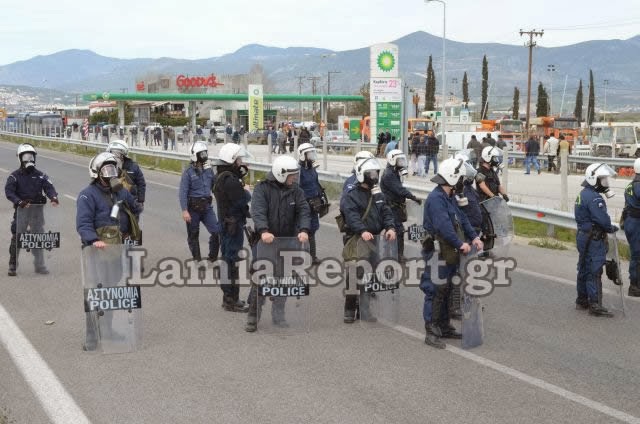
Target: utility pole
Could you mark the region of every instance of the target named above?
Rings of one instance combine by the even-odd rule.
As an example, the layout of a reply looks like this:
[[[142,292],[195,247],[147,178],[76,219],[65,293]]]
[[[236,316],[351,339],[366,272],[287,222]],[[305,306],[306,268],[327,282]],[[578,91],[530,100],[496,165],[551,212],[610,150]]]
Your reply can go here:
[[[543,36],[544,30],[537,31],[534,29],[530,31],[523,31],[522,28],[519,32],[521,36],[525,35],[525,34],[529,36],[529,42],[524,45],[529,48],[528,76],[527,104],[526,111],[526,123],[525,134],[528,139],[528,135],[529,137],[530,113],[531,87],[532,60],[533,47],[535,47],[537,43],[533,39],[535,36]]]
[[[305,76],[296,76],[297,80],[298,78],[299,91],[299,95],[303,94],[302,93],[303,80],[307,77]],[[302,102],[299,103],[300,113],[300,121],[303,121],[303,113]]]
[[[610,80],[606,79],[604,81],[604,104],[603,121],[606,122],[606,117],[607,99],[607,87],[609,83],[609,81]]]
[[[313,76],[312,77],[308,77],[307,80],[310,80],[312,83],[312,95],[316,95],[317,88],[317,83],[321,78],[322,77]],[[312,120],[314,119],[316,110],[315,108],[317,103],[313,102],[312,105],[313,114],[312,116]]]
[[[555,71],[555,65],[552,64],[547,66],[547,69],[550,75],[550,97],[548,105],[549,111],[549,116],[553,116],[553,107],[552,109],[553,103],[553,74]]]
[[[340,71],[328,71],[327,74],[327,95],[330,95],[331,91],[331,83],[330,85],[331,78],[331,74],[337,74],[342,72]],[[326,104],[326,110],[327,122],[328,124],[330,108],[330,103],[327,99]]]

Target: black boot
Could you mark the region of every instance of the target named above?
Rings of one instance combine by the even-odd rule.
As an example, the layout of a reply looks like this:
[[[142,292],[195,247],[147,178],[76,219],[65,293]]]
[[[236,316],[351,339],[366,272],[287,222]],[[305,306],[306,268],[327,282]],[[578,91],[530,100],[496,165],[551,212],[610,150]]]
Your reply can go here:
[[[223,301],[222,306],[225,311],[245,313],[249,312],[249,306],[245,304],[245,302],[234,298],[230,296],[223,296]]]
[[[16,270],[17,268],[17,260],[16,237],[15,235],[11,238],[9,250],[10,256],[9,263],[8,276],[16,276],[17,274]]]
[[[628,292],[628,296],[631,297],[640,297],[640,286],[637,281],[632,281],[629,287]]]
[[[441,330],[442,334],[441,338],[458,339],[462,339],[462,334],[456,330],[456,328],[449,323],[447,322],[448,323],[443,323],[439,326]]]
[[[598,317],[612,317],[615,315],[602,306],[596,303],[593,303],[589,305],[589,314]]]
[[[585,298],[578,297],[576,300],[575,305],[576,303],[576,309],[581,310],[588,310],[589,308],[589,303],[587,299]]]
[[[425,342],[426,344],[439,349],[446,349],[446,344],[441,341],[442,333],[440,327],[436,324],[429,322],[425,322],[426,335]]]
[[[255,332],[257,329],[257,324],[258,320],[256,315],[249,314],[251,315],[248,315],[247,322],[245,326],[245,331],[248,332]]]

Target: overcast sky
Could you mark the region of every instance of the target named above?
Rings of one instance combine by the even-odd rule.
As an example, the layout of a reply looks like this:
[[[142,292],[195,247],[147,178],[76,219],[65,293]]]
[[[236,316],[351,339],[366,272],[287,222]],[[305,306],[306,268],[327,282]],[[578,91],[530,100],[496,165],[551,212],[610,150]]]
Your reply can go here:
[[[191,59],[212,57],[230,53],[247,44],[256,43],[279,47],[301,46],[326,48],[339,51],[359,48],[380,42],[388,42],[415,31],[422,30],[438,36],[442,35],[443,9],[441,2],[425,4],[424,0],[268,0],[186,0],[178,1],[156,0],[109,0],[94,8],[95,2],[83,0],[31,1],[0,0],[3,12],[3,21],[0,27],[0,65],[72,48],[89,49],[106,56],[122,58],[151,57],[169,57]],[[542,0],[520,1],[498,0],[446,0],[446,39],[464,42],[495,42],[521,46],[525,39],[519,35],[518,30],[544,29],[544,37],[537,39],[539,46],[556,47],[596,39],[626,39],[640,34],[640,0]]]

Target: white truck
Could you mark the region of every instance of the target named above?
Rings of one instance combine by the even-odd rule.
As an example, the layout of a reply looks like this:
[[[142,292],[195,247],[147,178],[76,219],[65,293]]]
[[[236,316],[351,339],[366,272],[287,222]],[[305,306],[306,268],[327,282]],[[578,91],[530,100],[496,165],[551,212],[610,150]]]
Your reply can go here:
[[[591,123],[589,140],[592,155],[600,157],[612,157],[612,145],[615,144],[615,157],[640,157],[640,145],[638,142],[638,133],[640,130],[640,124],[627,122],[617,122],[605,123]]]

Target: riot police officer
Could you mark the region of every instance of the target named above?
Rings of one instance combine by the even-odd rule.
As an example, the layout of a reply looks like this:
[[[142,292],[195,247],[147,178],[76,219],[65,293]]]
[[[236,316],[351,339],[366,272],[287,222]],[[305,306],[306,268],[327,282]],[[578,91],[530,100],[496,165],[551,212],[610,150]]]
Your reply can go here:
[[[48,197],[54,207],[59,205],[58,195],[49,177],[41,171],[36,168],[36,150],[31,144],[20,144],[17,150],[17,156],[20,162],[20,168],[14,171],[8,176],[5,186],[5,194],[8,200],[13,203],[14,211],[11,227],[11,240],[9,250],[10,254],[8,276],[16,276],[18,250],[17,246],[16,233],[23,231],[27,228],[17,228],[16,216],[17,208],[27,209],[32,204],[45,204]],[[49,274],[44,262],[42,249],[33,249],[35,272],[41,274]],[[30,226],[42,226],[44,222],[41,208],[34,208],[34,213],[41,216],[29,216]]]
[[[576,238],[579,255],[577,279],[577,290],[576,309],[588,309],[590,314],[599,317],[609,317],[613,314],[601,305],[602,297],[602,268],[606,262],[607,240],[607,233],[612,233],[618,230],[617,226],[611,224],[603,194],[610,199],[614,194],[609,188],[609,177],[615,176],[615,172],[607,165],[603,163],[595,163],[588,166],[585,172],[585,180],[582,184],[583,188],[576,198],[574,212],[577,228]]]
[[[381,168],[376,158],[367,158],[359,162],[355,168],[355,173],[358,183],[343,195],[340,207],[346,226],[346,238],[359,237],[368,242],[385,230],[385,237],[392,241],[396,239],[395,224],[392,211],[386,203],[378,185]],[[354,322],[356,318],[356,312],[357,296],[347,294],[345,298],[344,311],[344,322],[349,324]],[[347,275],[346,285],[349,290],[349,276]]]
[[[219,156],[220,162],[217,166],[217,175],[213,190],[217,202],[218,214],[221,224],[220,238],[221,242],[221,254],[228,267],[228,280],[221,285],[223,293],[223,301],[222,306],[226,311],[247,312],[248,308],[244,302],[239,300],[239,288],[238,284],[239,272],[236,264],[240,260],[238,253],[242,248],[244,240],[244,234],[243,229],[249,216],[249,203],[252,196],[242,180],[248,174],[248,167],[242,162],[247,153],[243,147],[235,144],[227,143],[220,149]]]
[[[128,157],[129,148],[126,142],[119,140],[114,140],[109,143],[106,151],[112,153],[118,162],[118,167],[121,171],[121,178],[123,186],[128,190],[137,201],[141,210],[143,210],[144,206],[146,191],[146,182],[142,171],[137,163]]]
[[[140,214],[140,209],[135,199],[128,191],[123,189],[115,156],[108,152],[102,152],[92,158],[89,165],[90,185],[80,192],[77,199],[76,229],[80,237],[83,248],[90,246],[100,249],[105,248],[109,244],[121,244],[123,240],[123,235],[130,233],[132,224],[130,216]],[[97,343],[98,333],[94,319],[86,315],[86,326],[84,350],[89,351],[95,350]],[[109,329],[111,326],[111,318],[108,314],[105,318]],[[120,263],[114,263],[113,267],[121,267]],[[120,261],[120,256],[115,260]]]
[[[480,202],[495,196],[501,195],[504,200],[508,202],[509,200],[505,187],[502,185],[498,176],[498,171],[502,165],[502,151],[496,147],[488,146],[482,150],[481,159],[481,163],[478,169],[478,173],[476,181],[476,188],[480,197]]]
[[[466,254],[470,252],[471,247],[468,241],[479,250],[483,249],[483,244],[464,213],[461,212],[456,201],[455,194],[463,192],[463,181],[466,173],[465,160],[450,158],[442,162],[438,174],[430,180],[438,185],[427,197],[425,205],[423,225],[428,234],[440,243],[440,256],[447,264],[435,271],[431,270],[427,267],[421,278],[420,287],[425,294],[423,313],[426,331],[425,343],[436,348],[446,348],[445,343],[440,338],[461,339],[461,334],[450,324],[449,303],[449,298],[452,286],[452,278],[457,272],[459,261],[459,253]],[[433,243],[423,243],[423,256],[428,265],[434,253]],[[443,280],[435,282],[432,279],[432,273]]]
[[[324,202],[322,185],[320,185],[316,168],[317,153],[315,147],[310,143],[303,143],[298,147],[298,151],[300,168],[300,177],[299,186],[304,191],[305,197],[310,207],[310,219],[311,219],[309,236],[310,252],[312,259],[312,264],[316,266],[320,262],[317,256],[315,233],[319,228],[319,216],[320,210]]]
[[[272,167],[265,180],[261,182],[255,187],[251,204],[251,213],[255,226],[255,230],[260,235],[262,243],[271,244],[276,237],[297,237],[301,243],[308,242],[310,230],[310,210],[303,191],[296,182],[299,172],[298,162],[290,156],[280,156],[274,160]],[[257,330],[258,300],[257,286],[252,284],[249,299],[249,311],[245,331],[252,332]],[[277,299],[273,306],[279,310],[272,312],[272,318],[276,326],[287,326],[284,314],[284,299]]]
[[[349,190],[356,186],[357,182],[358,183],[355,169],[359,162],[363,160],[376,157],[370,152],[365,150],[358,152],[354,157],[354,164],[353,162],[354,167],[351,174],[345,181],[343,185],[343,189],[342,194],[346,193]]]
[[[387,166],[382,177],[380,184],[380,188],[393,214],[398,246],[398,258],[400,262],[404,262],[404,227],[403,222],[407,222],[406,199],[412,200],[420,205],[423,202],[402,185],[402,177],[408,175],[407,167],[408,163],[405,155],[400,149],[393,149],[387,155]]]
[[[640,297],[640,199],[640,157],[634,161],[634,168],[635,176],[625,189],[625,206],[623,212],[623,222],[625,234],[628,241],[631,252],[629,267],[630,283],[628,295],[632,297]]]
[[[208,160],[208,151],[206,142],[196,141],[190,149],[191,166],[183,172],[180,184],[179,197],[180,206],[182,211],[182,217],[186,224],[187,232],[187,240],[190,251],[194,260],[198,261],[202,260],[200,249],[199,239],[200,223],[203,223],[210,235],[209,242],[208,260],[213,262],[218,258],[220,226],[212,206],[212,189],[215,181],[215,177]]]

